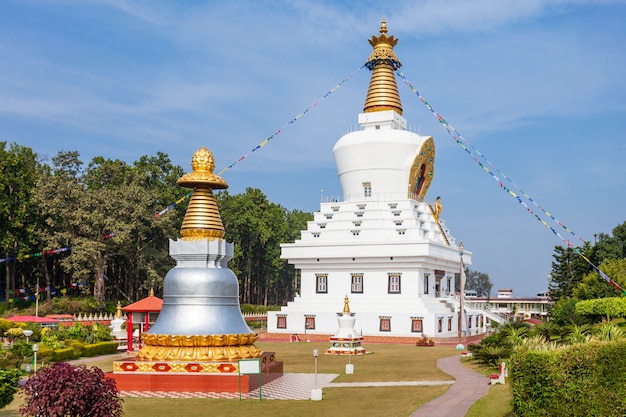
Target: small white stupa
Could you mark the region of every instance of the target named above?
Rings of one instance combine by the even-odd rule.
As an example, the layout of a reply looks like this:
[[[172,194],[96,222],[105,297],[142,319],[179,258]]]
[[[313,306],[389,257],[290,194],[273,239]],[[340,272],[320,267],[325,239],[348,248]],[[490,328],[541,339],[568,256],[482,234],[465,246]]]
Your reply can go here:
[[[337,319],[339,327],[338,331],[331,337],[329,339],[332,345],[326,352],[326,354],[353,355],[360,355],[365,354],[365,350],[361,345],[363,338],[357,331],[354,326],[356,321],[355,313],[350,312],[348,295],[346,295],[344,299],[344,307],[342,313],[337,313],[338,317]]]
[[[116,312],[114,319],[110,322],[111,334],[112,338],[116,341],[127,341],[127,330],[122,328],[126,320],[123,316],[122,312],[122,308],[120,302],[118,301]]]

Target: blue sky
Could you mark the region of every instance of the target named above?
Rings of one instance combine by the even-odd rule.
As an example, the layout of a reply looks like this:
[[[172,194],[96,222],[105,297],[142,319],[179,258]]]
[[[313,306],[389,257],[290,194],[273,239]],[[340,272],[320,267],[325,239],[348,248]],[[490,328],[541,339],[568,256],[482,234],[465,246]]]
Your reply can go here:
[[[389,33],[400,39],[395,51],[403,65],[402,72],[429,103],[475,147],[545,209],[584,239],[593,241],[594,233],[607,233],[626,220],[626,76],[626,0],[514,0],[295,1],[53,0],[3,0],[0,4],[0,141],[16,142],[49,159],[61,150],[77,150],[86,164],[96,155],[133,162],[142,155],[169,154],[173,161],[190,171],[190,157],[201,145],[214,152],[218,171],[234,163],[363,65],[372,50],[366,39],[378,33],[382,16],[386,17]],[[442,196],[442,216],[454,236],[473,252],[473,269],[488,273],[496,288],[513,288],[515,295],[532,295],[545,290],[554,246],[563,242],[504,191],[456,144],[409,88],[398,79],[405,117],[411,127],[435,138],[437,150],[434,179],[428,197]],[[341,195],[331,148],[346,131],[355,127],[364,103],[370,73],[363,69],[268,143],[223,174],[233,194],[255,186],[286,209],[319,210],[320,190],[327,196]],[[564,232],[562,236],[575,242],[577,238]]]

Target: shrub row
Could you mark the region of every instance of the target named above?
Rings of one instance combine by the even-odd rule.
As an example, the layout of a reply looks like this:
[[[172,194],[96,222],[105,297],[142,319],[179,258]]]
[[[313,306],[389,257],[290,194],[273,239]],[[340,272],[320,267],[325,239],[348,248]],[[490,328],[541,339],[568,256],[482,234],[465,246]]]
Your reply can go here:
[[[513,395],[513,407],[517,416],[522,417],[596,416],[600,417],[622,416],[626,415],[626,372],[626,340],[613,342],[592,342],[550,351],[523,351],[511,356],[511,384]]]
[[[71,360],[81,357],[89,357],[117,353],[118,342],[100,342],[93,344],[82,344],[81,342],[73,341],[70,346],[63,348],[51,349],[44,346],[41,346],[38,353],[41,359],[46,359],[52,362],[59,362]]]

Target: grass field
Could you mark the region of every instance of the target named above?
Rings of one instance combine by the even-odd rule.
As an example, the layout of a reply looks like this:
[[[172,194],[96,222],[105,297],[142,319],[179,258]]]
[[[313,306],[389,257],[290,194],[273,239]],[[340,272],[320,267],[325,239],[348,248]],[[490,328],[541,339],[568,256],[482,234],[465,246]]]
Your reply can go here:
[[[187,399],[124,398],[124,417],[221,416],[252,415],[256,417],[313,416],[340,415],[344,417],[353,417],[366,415],[392,417],[406,417],[426,402],[443,394],[449,386],[401,387],[324,388],[322,401],[255,400]],[[349,359],[354,366],[354,374],[345,375],[345,367],[349,358],[324,355],[324,351],[329,347],[328,343],[276,343],[264,342],[255,344],[263,350],[276,352],[277,359],[284,362],[284,373],[312,373],[314,369],[313,349],[319,349],[318,372],[340,374],[333,382],[407,381],[416,380],[448,380],[453,379],[435,366],[438,358],[457,354],[453,347],[440,346],[430,347],[417,347],[413,345],[389,344],[372,344],[365,346],[369,354]],[[477,403],[467,416],[496,417],[510,417],[510,393],[507,385],[491,387],[487,397]],[[113,356],[95,361],[82,361],[88,366],[96,366],[106,371],[112,369]],[[19,416],[17,410],[21,401],[16,395],[16,400],[0,412],[0,416]],[[488,373],[493,370],[482,370],[471,364],[479,371]]]

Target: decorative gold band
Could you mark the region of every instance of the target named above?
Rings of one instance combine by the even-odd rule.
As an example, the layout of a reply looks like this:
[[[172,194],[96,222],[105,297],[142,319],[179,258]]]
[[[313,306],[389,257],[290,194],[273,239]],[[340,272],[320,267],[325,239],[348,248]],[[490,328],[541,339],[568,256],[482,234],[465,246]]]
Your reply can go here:
[[[174,361],[197,362],[232,361],[244,359],[260,358],[264,352],[251,344],[250,345],[232,346],[215,346],[211,347],[205,346],[188,347],[166,346],[144,346],[137,354],[137,359],[144,361]]]
[[[216,347],[231,346],[252,345],[257,339],[259,335],[255,333],[241,334],[207,335],[175,335],[142,333],[142,342],[147,346],[180,347]]]

